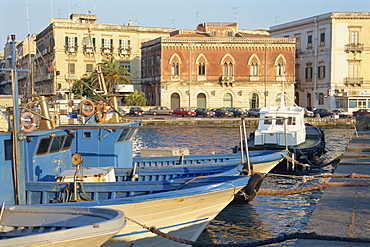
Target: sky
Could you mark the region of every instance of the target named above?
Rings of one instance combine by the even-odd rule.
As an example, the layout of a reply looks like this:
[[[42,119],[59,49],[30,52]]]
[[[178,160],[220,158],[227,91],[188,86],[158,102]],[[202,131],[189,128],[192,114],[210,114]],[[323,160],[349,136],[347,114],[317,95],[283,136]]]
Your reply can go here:
[[[131,20],[136,26],[195,29],[198,24],[205,22],[238,22],[239,29],[246,29],[269,28],[276,25],[330,12],[370,12],[370,0],[154,0],[66,0],[0,0],[0,46],[5,45],[8,35],[16,34],[18,40],[23,40],[28,34],[39,33],[49,25],[51,18],[69,18],[71,13],[84,14],[90,12],[97,15],[97,23],[104,24],[126,24]]]

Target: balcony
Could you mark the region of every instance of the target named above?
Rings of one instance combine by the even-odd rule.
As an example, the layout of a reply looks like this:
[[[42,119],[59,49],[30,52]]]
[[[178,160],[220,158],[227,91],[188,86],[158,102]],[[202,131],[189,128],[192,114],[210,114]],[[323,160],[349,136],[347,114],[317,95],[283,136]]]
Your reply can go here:
[[[129,55],[131,52],[131,47],[127,47],[123,48],[124,47],[120,48],[119,49],[119,55]]]
[[[68,80],[77,80],[78,79],[77,74],[65,74],[65,79]]]
[[[65,52],[71,54],[76,54],[78,50],[78,47],[76,46],[65,46]]]
[[[95,47],[91,46],[84,46],[83,49],[83,53],[86,54],[93,54],[95,51]]]
[[[351,78],[348,77],[344,78],[344,81],[346,85],[359,85],[363,84],[363,77]]]
[[[103,47],[101,49],[101,53],[104,54],[109,55],[113,53],[113,48]]]
[[[234,81],[234,76],[222,76],[221,79],[221,81],[232,81],[230,82]]]
[[[204,75],[198,75],[197,77],[197,81],[206,81],[207,79],[208,78]]]
[[[346,47],[345,50],[347,52],[362,52],[364,48],[364,45],[359,43],[355,44],[357,43],[350,43],[352,44],[348,44],[344,47]]]

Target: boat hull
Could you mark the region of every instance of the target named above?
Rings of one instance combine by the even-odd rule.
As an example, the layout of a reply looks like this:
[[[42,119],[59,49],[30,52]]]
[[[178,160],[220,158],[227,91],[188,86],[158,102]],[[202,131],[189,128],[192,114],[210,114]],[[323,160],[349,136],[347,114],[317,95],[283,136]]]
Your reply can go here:
[[[320,157],[325,153],[325,137],[323,131],[317,127],[310,124],[306,124],[306,141],[298,146],[287,146],[292,158],[300,163],[308,165],[304,166],[297,164],[299,163],[294,164],[285,160],[279,163],[275,168],[271,170],[272,173],[297,174],[308,172],[312,168],[319,167],[322,165],[322,161]],[[248,146],[249,150],[264,150],[268,151],[275,150],[285,150],[286,147],[273,145],[262,145],[260,146],[254,145],[254,135],[252,134],[248,140]]]
[[[125,226],[126,222],[124,215],[121,211],[109,209],[97,208],[58,207],[55,207],[40,205],[42,206],[18,206],[6,207],[1,219],[0,246],[6,247],[7,246],[69,246],[100,246],[105,242],[116,234]]]

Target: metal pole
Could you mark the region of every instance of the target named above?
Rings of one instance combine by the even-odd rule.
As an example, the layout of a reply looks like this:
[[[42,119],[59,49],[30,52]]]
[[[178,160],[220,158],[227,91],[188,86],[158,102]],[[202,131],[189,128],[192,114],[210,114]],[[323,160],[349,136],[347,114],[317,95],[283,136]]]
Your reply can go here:
[[[248,175],[251,175],[251,167],[249,155],[248,140],[247,142],[246,127],[244,118],[243,116],[242,121],[244,134],[245,144],[246,156],[248,167]]]
[[[244,164],[244,155],[243,138],[242,125],[239,125],[240,142],[240,146],[241,158],[241,164]]]

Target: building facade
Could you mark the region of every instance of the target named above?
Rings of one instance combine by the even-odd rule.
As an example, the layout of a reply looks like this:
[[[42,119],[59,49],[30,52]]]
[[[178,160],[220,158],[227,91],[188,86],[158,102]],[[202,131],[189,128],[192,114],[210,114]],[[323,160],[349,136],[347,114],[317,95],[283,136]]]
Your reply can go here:
[[[292,37],[296,38],[296,77],[297,81],[295,91],[295,95],[296,103],[307,108],[343,108],[351,112],[361,108],[370,108],[370,71],[366,68],[370,66],[370,12],[332,12],[271,27],[270,31],[272,36],[277,37]]]
[[[37,49],[34,67],[34,87],[36,93],[53,93],[58,92],[66,98],[74,82],[90,74],[103,59],[108,59],[112,57],[119,61],[120,65],[128,68],[128,71],[132,74],[131,81],[135,88],[140,88],[141,78],[141,54],[140,47],[141,43],[150,40],[163,36],[167,36],[175,29],[164,28],[142,27],[133,25],[131,22],[122,25],[108,24],[98,24],[96,15],[88,14],[72,14],[70,19],[51,19],[51,24],[36,36],[36,45]]]
[[[172,33],[170,37],[163,37],[142,43],[142,89],[147,95],[150,105],[157,105],[166,106],[174,109],[178,107],[206,107],[210,108],[225,107],[258,108],[264,107],[274,99],[276,95],[284,90],[289,96],[294,97],[295,38],[273,38],[266,35],[266,31],[253,31],[239,30],[237,23],[211,23],[199,24],[196,30],[179,30]]]

